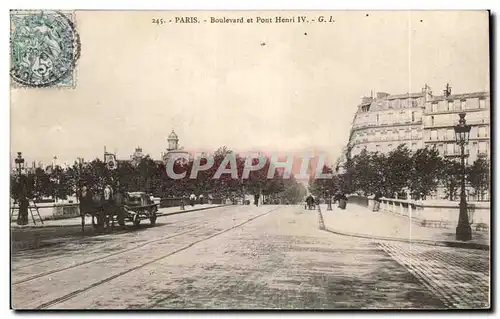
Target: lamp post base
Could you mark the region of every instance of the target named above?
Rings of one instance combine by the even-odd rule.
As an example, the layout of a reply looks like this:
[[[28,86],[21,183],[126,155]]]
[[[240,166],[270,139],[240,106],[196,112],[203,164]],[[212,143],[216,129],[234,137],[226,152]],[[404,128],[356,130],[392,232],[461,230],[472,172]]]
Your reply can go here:
[[[330,211],[332,210],[332,202],[333,201],[329,200],[327,202],[327,210]]]
[[[461,225],[459,224],[456,228],[456,240],[463,241],[468,241],[472,239],[472,231],[470,225],[465,224]]]

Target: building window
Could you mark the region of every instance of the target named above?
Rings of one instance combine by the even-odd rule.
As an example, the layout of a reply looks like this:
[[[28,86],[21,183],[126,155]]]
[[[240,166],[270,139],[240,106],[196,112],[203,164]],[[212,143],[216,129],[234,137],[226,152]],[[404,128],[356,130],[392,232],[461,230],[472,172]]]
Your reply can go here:
[[[487,154],[487,143],[485,142],[479,142],[479,153],[483,154]]]
[[[431,130],[430,140],[437,140],[438,138],[438,131],[436,130]]]
[[[447,139],[449,140],[453,140],[455,138],[454,135],[454,130],[452,129],[448,129],[447,132]]]
[[[454,146],[455,144],[453,143],[449,143],[445,146],[447,146],[447,148],[445,152],[445,156],[446,154],[449,155],[453,155],[454,151]]]
[[[388,149],[391,150],[392,150],[392,144],[388,144]]]
[[[376,119],[377,125],[379,124],[379,120],[380,118],[378,114],[377,115]]]
[[[412,112],[412,122],[415,122],[415,112]]]
[[[465,110],[466,108],[466,100],[461,100],[460,103],[460,110]]]
[[[487,135],[486,128],[485,126],[481,126],[479,127],[478,128],[478,137],[486,137]]]
[[[438,148],[439,154],[442,154],[440,155],[444,154],[444,144],[439,144]]]
[[[434,126],[435,119],[434,116],[431,116],[431,126]]]
[[[448,101],[448,111],[453,111],[453,101]]]
[[[417,149],[417,143],[412,143],[411,145],[411,149],[412,151]]]
[[[485,99],[480,99],[479,102],[479,107],[480,109],[484,109],[486,107],[485,104]]]
[[[437,112],[437,108],[438,104],[437,102],[433,103],[432,102],[431,108],[431,112]]]
[[[418,107],[418,100],[414,99],[412,101],[412,107]]]

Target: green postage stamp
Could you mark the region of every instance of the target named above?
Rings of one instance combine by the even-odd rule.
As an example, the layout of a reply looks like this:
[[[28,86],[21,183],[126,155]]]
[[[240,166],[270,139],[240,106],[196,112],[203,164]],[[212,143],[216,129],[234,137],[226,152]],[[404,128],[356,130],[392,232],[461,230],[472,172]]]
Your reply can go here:
[[[11,78],[11,85],[15,87],[75,87],[75,66],[80,54],[80,43],[78,34],[75,27],[73,12],[69,12],[37,10],[12,10],[10,14],[11,22],[10,44],[11,62],[10,70]]]

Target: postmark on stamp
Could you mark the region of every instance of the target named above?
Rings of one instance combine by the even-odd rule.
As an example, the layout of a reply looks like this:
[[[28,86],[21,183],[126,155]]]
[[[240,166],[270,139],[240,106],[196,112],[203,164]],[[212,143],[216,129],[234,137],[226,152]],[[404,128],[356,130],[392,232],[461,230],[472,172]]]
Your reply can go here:
[[[80,40],[74,24],[74,17],[72,13],[40,10],[35,11],[13,10],[11,14],[11,67],[10,72],[13,86],[20,87],[75,87],[75,66],[80,54]]]

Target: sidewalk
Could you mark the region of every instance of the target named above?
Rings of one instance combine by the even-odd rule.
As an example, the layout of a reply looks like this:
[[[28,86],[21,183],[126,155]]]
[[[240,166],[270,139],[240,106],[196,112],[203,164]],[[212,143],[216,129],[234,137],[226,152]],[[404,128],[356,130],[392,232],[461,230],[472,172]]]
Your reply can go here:
[[[447,246],[482,249],[489,250],[490,241],[488,232],[477,232],[473,230],[471,241],[463,242],[455,240],[455,228],[431,228],[423,227],[411,222],[409,218],[385,212],[373,212],[368,208],[348,203],[346,210],[342,210],[335,205],[332,211],[326,211],[326,205],[321,205],[321,212],[324,220],[325,230],[339,234],[344,235],[385,240],[391,240]]]
[[[15,221],[11,222],[11,228],[28,228],[51,227],[77,226],[81,226],[81,217],[77,217],[65,219],[53,220],[44,220],[42,225],[37,219],[34,225],[30,215],[29,221],[28,225],[21,226],[17,225]],[[215,204],[204,204],[202,205],[198,204],[193,207],[189,205],[186,205],[185,210],[180,210],[179,206],[163,208],[160,208],[157,214],[158,217],[178,214],[203,210],[220,207],[227,205]],[[87,225],[92,223],[90,216],[86,216],[85,223]]]

